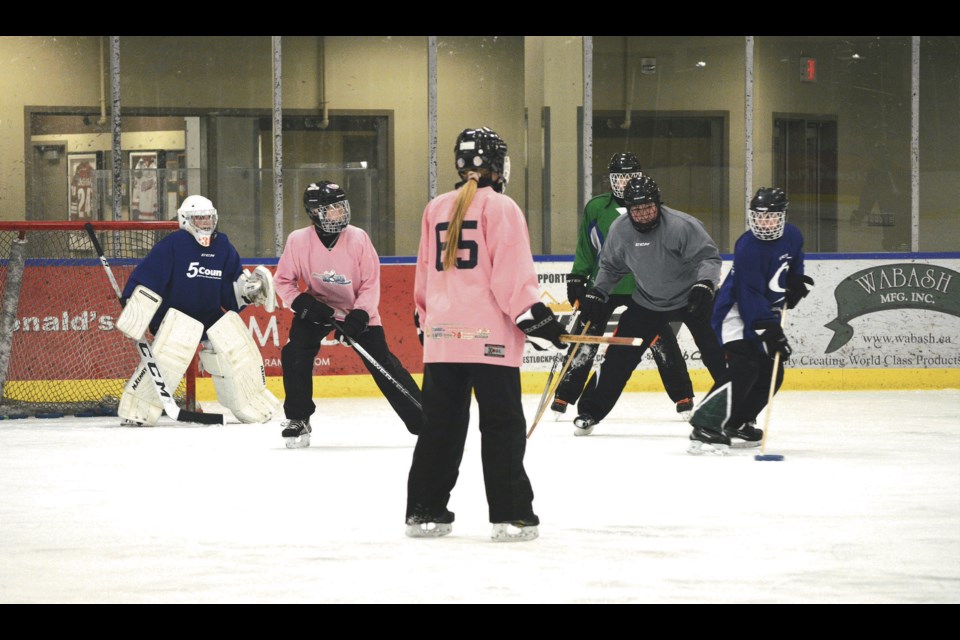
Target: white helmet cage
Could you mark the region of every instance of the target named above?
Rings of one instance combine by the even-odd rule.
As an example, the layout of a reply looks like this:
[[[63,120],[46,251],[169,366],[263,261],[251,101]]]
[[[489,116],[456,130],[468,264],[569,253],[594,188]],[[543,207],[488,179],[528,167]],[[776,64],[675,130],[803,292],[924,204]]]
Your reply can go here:
[[[784,232],[788,202],[785,192],[781,189],[762,187],[751,201],[748,213],[748,225],[754,236],[760,240],[771,241],[781,238]]]
[[[615,198],[623,201],[624,195],[624,189],[629,181],[634,178],[641,178],[643,175],[639,159],[632,153],[615,153],[608,164],[608,177],[612,192]]]
[[[198,195],[193,195],[186,198],[177,211],[180,228],[191,234],[201,246],[209,247],[216,230],[218,221],[218,212],[209,199]]]

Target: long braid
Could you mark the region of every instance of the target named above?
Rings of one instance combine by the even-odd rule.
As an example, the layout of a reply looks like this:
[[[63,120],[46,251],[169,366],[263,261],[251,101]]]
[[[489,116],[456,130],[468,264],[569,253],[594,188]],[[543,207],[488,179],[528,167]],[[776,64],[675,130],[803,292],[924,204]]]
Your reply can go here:
[[[471,170],[466,177],[466,181],[460,189],[455,204],[455,208],[450,220],[447,232],[447,238],[443,256],[443,267],[445,271],[455,268],[463,219],[478,188],[479,173]]]

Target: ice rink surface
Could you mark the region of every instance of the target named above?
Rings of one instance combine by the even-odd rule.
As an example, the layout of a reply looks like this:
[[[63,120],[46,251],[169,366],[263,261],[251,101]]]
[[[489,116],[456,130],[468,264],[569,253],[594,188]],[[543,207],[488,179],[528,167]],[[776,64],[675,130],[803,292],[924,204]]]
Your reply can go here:
[[[534,506],[542,521],[538,541],[504,544],[490,542],[475,412],[458,483],[449,506],[457,514],[452,535],[435,540],[404,537],[405,484],[415,442],[383,398],[319,399],[311,448],[288,451],[280,436],[279,417],[270,424],[209,427],[175,424],[165,417],[156,428],[123,428],[115,417],[0,420],[0,603],[960,603],[960,390],[878,392],[784,392],[775,399],[765,453],[783,454],[783,462],[756,462],[754,448],[724,457],[687,455],[688,429],[663,393],[627,393],[590,437],[573,437],[572,414],[557,422],[548,414],[528,442],[526,465],[536,494]],[[524,397],[529,424],[540,396]]]

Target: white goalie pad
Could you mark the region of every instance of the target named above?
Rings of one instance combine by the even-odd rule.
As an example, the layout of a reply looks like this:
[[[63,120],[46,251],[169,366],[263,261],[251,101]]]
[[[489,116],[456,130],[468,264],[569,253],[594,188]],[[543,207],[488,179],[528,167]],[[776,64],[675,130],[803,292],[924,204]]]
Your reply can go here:
[[[137,285],[116,322],[116,327],[127,336],[135,340],[140,339],[146,332],[149,324],[162,302],[162,297],[143,285]]]
[[[276,296],[272,273],[264,265],[260,265],[251,273],[245,269],[234,283],[234,291],[239,306],[250,304],[261,306],[270,314],[275,310]]]
[[[267,389],[262,356],[248,329],[238,314],[234,312],[229,312],[208,330],[207,335],[210,345],[199,353],[202,368],[212,377],[219,402],[233,413],[242,423],[263,423],[271,419],[281,407],[280,401]]]
[[[151,348],[168,389],[172,392],[179,384],[193,358],[203,333],[202,323],[175,309],[169,309],[165,315]],[[162,414],[163,408],[152,377],[141,363],[125,387],[118,409],[118,414],[121,418],[149,426],[154,426]]]

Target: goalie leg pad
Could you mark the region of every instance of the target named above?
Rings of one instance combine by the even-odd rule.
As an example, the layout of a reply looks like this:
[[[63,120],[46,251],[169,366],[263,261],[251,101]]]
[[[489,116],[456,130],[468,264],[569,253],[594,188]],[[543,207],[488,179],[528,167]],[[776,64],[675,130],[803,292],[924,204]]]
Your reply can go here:
[[[149,324],[162,302],[162,297],[143,285],[138,285],[126,303],[116,323],[116,327],[127,336],[135,340],[140,339],[146,332]]]
[[[170,309],[165,315],[152,346],[152,349],[164,381],[171,393],[177,388],[196,351],[197,346],[203,333],[202,323],[175,309]],[[118,415],[128,420],[151,426],[155,425],[163,411],[162,405],[152,378],[145,366],[141,364],[127,383],[118,408]]]
[[[242,423],[262,423],[271,419],[281,407],[279,400],[267,389],[262,356],[248,329],[238,314],[230,311],[206,332],[211,346],[201,350],[200,359],[204,370],[212,377],[219,402],[233,413]]]

